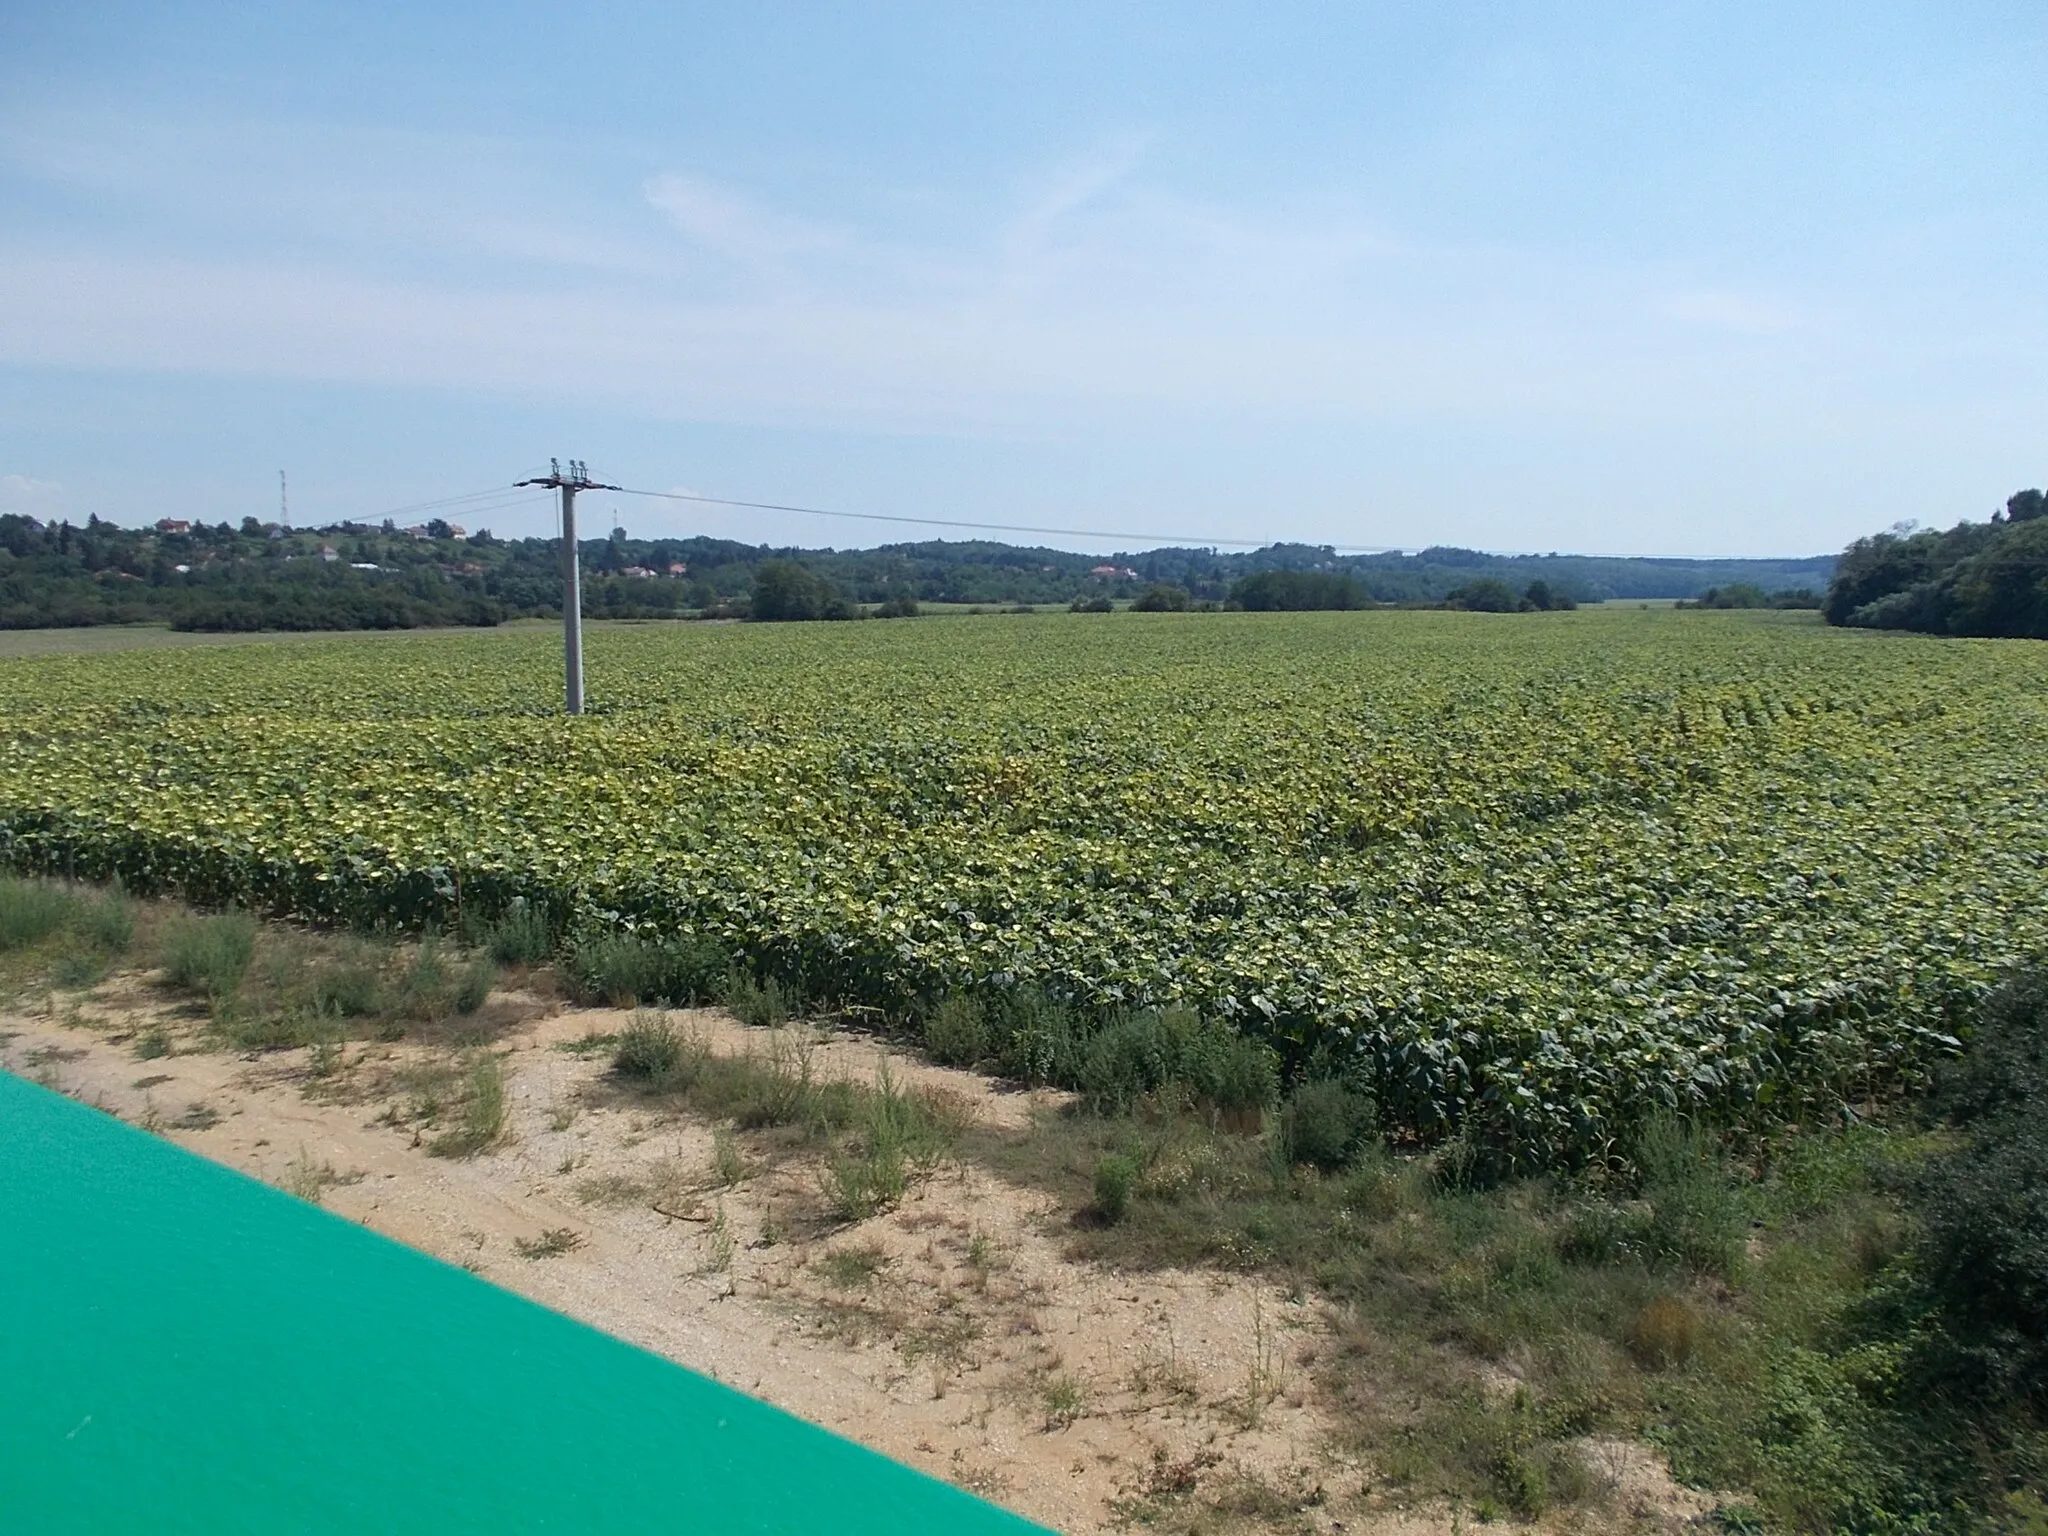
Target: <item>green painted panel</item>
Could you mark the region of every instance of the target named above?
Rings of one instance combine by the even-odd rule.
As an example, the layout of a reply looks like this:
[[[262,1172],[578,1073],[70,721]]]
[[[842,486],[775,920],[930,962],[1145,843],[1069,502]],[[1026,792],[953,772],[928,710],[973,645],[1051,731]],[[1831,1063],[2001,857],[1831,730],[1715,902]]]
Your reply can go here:
[[[201,1533],[618,1532],[1032,1532],[1036,1527],[819,1429],[45,1090],[0,1073],[0,1528],[8,1531]]]

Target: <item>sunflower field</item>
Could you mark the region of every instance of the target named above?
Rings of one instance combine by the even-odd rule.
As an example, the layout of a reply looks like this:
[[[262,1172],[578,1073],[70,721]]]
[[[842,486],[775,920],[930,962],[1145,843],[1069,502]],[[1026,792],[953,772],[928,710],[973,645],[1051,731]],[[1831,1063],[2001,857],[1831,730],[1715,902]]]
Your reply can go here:
[[[820,997],[900,1015],[947,993],[1026,988],[1102,1014],[1174,1002],[1272,1040],[1289,1059],[1335,1051],[1365,1065],[1386,1124],[1426,1139],[1476,1125],[1517,1164],[1595,1157],[1648,1105],[1690,1106],[1730,1119],[1833,1110],[1919,1080],[2002,967],[2048,940],[2048,647],[1826,630],[1805,616],[1622,610],[1522,615],[1414,613],[989,616],[887,624],[594,626],[588,643],[590,715],[560,716],[558,638],[548,630],[339,638],[0,662],[0,861],[313,920],[444,927],[527,902],[570,934],[698,935]]]

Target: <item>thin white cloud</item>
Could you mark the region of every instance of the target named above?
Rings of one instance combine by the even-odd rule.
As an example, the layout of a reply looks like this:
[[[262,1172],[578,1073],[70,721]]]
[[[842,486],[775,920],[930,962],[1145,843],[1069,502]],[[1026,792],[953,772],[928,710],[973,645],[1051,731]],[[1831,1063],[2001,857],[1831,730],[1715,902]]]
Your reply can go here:
[[[523,183],[507,147],[418,136],[382,144],[376,161],[390,172],[371,246],[344,240],[372,186],[347,142],[329,146],[279,206],[249,195],[236,175],[190,182],[197,237],[139,242],[113,234],[0,235],[0,357],[19,365],[190,371],[437,388],[664,418],[1035,438],[1170,426],[1486,423],[1490,430],[1546,433],[1637,425],[1786,432],[1873,410],[1870,359],[1901,342],[1900,328],[1860,324],[1851,300],[1811,301],[1525,248],[1424,239],[1351,215],[1287,214],[1189,199],[1147,173],[1149,144],[1128,136],[1027,179],[979,226],[912,242],[861,224],[792,211],[697,172],[669,172],[589,200],[588,220],[544,218],[549,189]],[[182,187],[154,150],[128,162],[106,144],[36,161],[37,174],[72,178],[120,208],[169,198]],[[2023,362],[2038,353],[2023,317],[1982,342]],[[582,222],[594,229],[586,244],[547,232]],[[285,156],[256,181],[267,190],[290,164]]]
[[[667,216],[676,229],[691,242],[750,267],[775,269],[798,257],[845,253],[854,242],[846,230],[764,209],[711,180],[673,172],[650,179],[643,189],[647,202]]]
[[[1006,274],[1013,280],[1025,275],[1039,262],[1073,214],[1101,200],[1107,192],[1128,180],[1141,164],[1145,142],[1134,136],[1107,143],[1100,150],[1059,166],[1035,188],[1023,206],[1001,231],[998,244]]]

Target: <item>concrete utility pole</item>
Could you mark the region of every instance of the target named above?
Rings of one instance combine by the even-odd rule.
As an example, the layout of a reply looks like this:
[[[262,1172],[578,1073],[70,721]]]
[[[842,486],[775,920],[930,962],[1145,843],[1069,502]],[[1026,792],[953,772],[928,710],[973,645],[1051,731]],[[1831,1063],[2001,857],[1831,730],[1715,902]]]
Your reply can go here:
[[[584,463],[572,459],[565,474],[560,461],[551,459],[551,475],[517,483],[521,487],[542,487],[560,490],[565,590],[564,610],[565,697],[567,714],[583,714],[582,637],[580,603],[580,573],[574,507],[576,492],[595,489],[618,491],[623,488],[591,481]]]

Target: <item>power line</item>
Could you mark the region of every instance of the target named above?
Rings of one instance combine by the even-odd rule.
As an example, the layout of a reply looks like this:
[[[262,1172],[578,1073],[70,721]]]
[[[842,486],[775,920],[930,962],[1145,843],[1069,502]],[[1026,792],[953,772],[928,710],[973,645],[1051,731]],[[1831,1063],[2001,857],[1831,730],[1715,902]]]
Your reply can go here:
[[[466,512],[496,510],[496,507],[475,507],[467,504],[494,498],[505,498],[510,490],[517,490],[518,486],[508,488],[501,485],[489,489],[402,506],[372,515],[374,519],[380,520],[457,507]],[[534,498],[528,497],[516,497],[501,504],[506,505],[522,504]]]
[[[620,494],[687,503],[781,512],[845,520],[989,532],[1024,533],[1085,539],[1102,543],[1128,541],[1127,548],[1171,546],[1260,549],[1283,541],[1272,539],[1221,538],[1202,535],[1149,533],[867,513],[676,492],[663,492],[627,487],[603,487]],[[539,497],[507,495],[503,486],[392,509],[375,517],[395,519],[402,516],[458,507],[466,515],[537,504]],[[1401,554],[1413,546],[1329,545],[1300,540],[1302,546],[1348,555]],[[1620,560],[1684,560],[1712,562],[1716,557],[1653,555],[1636,552],[1576,552],[1577,557]],[[1502,558],[1535,558],[1543,552],[1496,550],[1478,551]],[[537,481],[521,481],[513,489],[546,481]]]
[[[1104,542],[1125,540],[1153,546],[1263,548],[1276,541],[1083,529],[850,512],[792,505],[764,503],[685,493],[670,493],[618,487],[619,494],[757,510],[768,510],[833,518],[980,531],[999,531],[1082,538]],[[1358,546],[1312,545],[1335,553],[1362,554],[1400,553],[1400,546]]]

